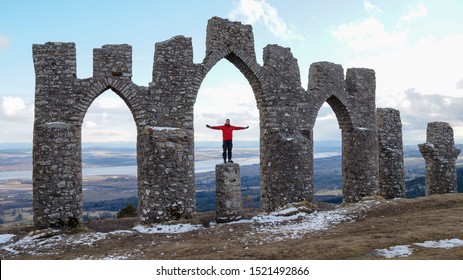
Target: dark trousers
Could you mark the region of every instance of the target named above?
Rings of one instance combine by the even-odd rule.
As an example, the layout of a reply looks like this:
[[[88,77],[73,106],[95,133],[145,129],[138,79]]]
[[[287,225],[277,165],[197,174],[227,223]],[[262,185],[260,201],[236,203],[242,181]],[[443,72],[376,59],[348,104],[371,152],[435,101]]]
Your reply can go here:
[[[224,162],[226,162],[227,156],[227,151],[228,153],[228,160],[231,160],[232,158],[232,149],[233,147],[232,140],[223,140],[223,146],[222,144],[223,150],[223,158]]]

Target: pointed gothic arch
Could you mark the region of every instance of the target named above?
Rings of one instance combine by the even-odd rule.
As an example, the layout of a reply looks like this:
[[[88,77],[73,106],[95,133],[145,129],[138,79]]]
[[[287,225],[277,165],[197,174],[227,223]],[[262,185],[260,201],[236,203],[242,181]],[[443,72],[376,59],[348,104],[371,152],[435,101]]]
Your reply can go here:
[[[301,86],[299,66],[290,49],[271,44],[264,48],[263,67],[257,63],[251,26],[214,17],[208,21],[204,63],[194,64],[191,38],[177,36],[155,45],[152,79],[147,88],[132,83],[132,48],[128,45],[106,45],[94,50],[92,78],[78,79],[76,73],[76,52],[74,43],[49,43],[33,46],[33,53],[36,82],[33,161],[34,225],[39,228],[82,225],[81,125],[88,107],[99,94],[110,88],[124,100],[132,113],[137,129],[137,150],[139,208],[138,221],[144,224],[181,218],[192,218],[195,213],[193,108],[199,88],[208,71],[221,59],[226,58],[241,71],[252,86],[260,116],[261,178],[261,201],[263,210],[271,211],[288,203],[313,199],[313,126],[319,107],[326,101],[333,107],[343,130],[343,155],[352,155],[345,160],[348,172],[345,177],[346,201],[357,201],[362,197],[371,194],[377,186],[377,157],[375,109],[375,72],[368,69],[348,69],[345,80],[341,66],[324,62],[312,64],[309,74],[309,86],[306,92]]]
[[[378,166],[377,160],[378,154],[376,140],[376,121],[374,95],[374,72],[368,69],[360,69],[352,68],[347,70],[346,80],[344,77],[344,72],[341,65],[325,62],[311,64],[309,72],[309,84],[308,91],[313,107],[310,122],[312,129],[315,122],[318,111],[323,103],[327,102],[335,113],[339,126],[342,131],[342,145],[343,201],[348,202],[355,202],[365,196],[372,195],[378,188]]]

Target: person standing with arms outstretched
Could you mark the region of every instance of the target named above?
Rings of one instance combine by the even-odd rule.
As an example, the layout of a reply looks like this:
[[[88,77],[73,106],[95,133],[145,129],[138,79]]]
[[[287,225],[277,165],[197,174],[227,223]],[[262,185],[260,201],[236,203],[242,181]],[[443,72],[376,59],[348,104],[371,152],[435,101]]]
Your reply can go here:
[[[222,130],[223,146],[223,157],[224,163],[226,163],[227,155],[227,151],[228,153],[228,162],[233,163],[232,158],[232,151],[233,145],[232,141],[233,135],[233,130],[240,130],[247,129],[250,127],[248,126],[244,127],[236,126],[232,126],[230,123],[230,119],[226,119],[226,121],[224,125],[218,126],[211,126],[207,124],[206,127],[217,130]]]

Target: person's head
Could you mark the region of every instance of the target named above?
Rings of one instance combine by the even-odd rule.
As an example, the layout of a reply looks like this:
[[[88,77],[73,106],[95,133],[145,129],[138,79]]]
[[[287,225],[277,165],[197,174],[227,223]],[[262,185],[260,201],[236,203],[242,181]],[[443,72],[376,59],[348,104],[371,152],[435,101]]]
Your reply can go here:
[[[226,119],[226,122],[225,122],[228,126],[230,123],[230,119]]]

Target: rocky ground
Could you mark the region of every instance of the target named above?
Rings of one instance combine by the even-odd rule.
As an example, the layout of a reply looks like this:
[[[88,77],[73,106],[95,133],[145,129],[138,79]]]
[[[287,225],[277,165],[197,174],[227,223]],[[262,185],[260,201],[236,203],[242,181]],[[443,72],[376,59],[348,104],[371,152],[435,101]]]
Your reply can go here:
[[[220,224],[213,223],[214,213],[202,213],[196,220],[146,226],[135,226],[136,220],[131,218],[112,220],[103,220],[86,223],[83,228],[70,231],[46,230],[35,230],[31,227],[16,227],[0,228],[0,256],[1,260],[14,259],[190,259],[383,259],[389,258],[408,259],[463,259],[463,194],[449,194],[411,199],[386,200],[376,197],[354,204],[337,205],[318,204],[315,212],[312,204],[290,205],[284,209],[271,213],[259,213],[254,210],[246,212],[246,219],[234,223]]]

